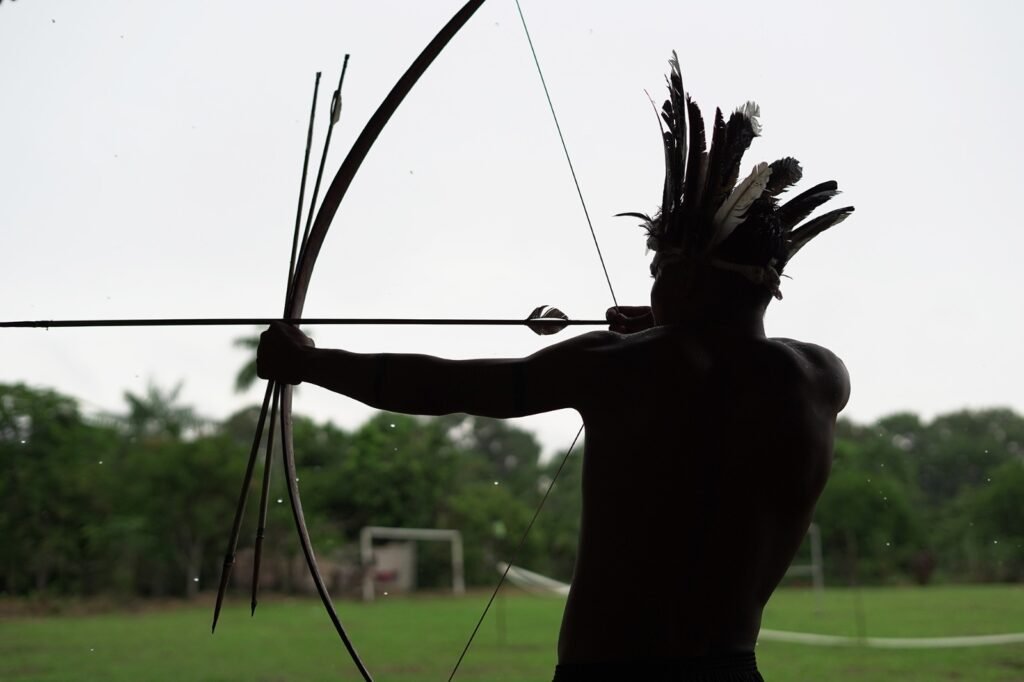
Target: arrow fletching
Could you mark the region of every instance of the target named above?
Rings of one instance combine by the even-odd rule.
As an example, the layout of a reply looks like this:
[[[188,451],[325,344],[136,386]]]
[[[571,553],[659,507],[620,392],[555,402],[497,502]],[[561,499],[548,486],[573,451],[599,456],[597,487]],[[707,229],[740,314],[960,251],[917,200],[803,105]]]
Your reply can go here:
[[[339,121],[342,107],[341,90],[345,76],[350,55],[345,53],[344,60],[337,88],[333,93],[330,111],[330,118],[331,124],[335,124]]]
[[[538,335],[549,335],[558,333],[567,327],[568,316],[557,308],[546,305],[541,305],[534,309],[528,316],[525,322],[526,326]]]

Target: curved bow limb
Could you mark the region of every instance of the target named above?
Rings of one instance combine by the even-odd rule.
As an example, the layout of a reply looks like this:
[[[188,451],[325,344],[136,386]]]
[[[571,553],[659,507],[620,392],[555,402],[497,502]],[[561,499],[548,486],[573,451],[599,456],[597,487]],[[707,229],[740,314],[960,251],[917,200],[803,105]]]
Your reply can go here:
[[[314,265],[328,230],[344,196],[362,162],[385,125],[416,82],[452,38],[465,24],[485,0],[468,0],[430,42],[398,81],[372,116],[358,137],[328,188],[299,257],[285,314],[286,318],[301,318],[305,300]],[[304,556],[320,597],[339,635],[365,681],[372,682],[372,678],[359,657],[338,616],[320,573],[306,525],[297,484],[291,419],[292,389],[286,385],[281,392],[281,413],[282,457],[291,506]]]
[[[301,316],[312,270],[330,225],[351,182],[373,144],[393,114],[420,77],[452,38],[486,0],[468,0],[422,51],[387,95],[359,135],[328,188],[300,256],[293,287],[292,305],[286,317],[297,318]]]
[[[299,537],[301,547],[309,568],[310,574],[330,619],[354,663],[365,681],[372,682],[372,677],[366,667],[346,632],[325,585],[316,560],[304,515],[297,483],[297,473],[292,446],[292,426],[291,411],[293,386],[283,385],[280,392],[282,446],[284,451],[283,462],[290,503]]]

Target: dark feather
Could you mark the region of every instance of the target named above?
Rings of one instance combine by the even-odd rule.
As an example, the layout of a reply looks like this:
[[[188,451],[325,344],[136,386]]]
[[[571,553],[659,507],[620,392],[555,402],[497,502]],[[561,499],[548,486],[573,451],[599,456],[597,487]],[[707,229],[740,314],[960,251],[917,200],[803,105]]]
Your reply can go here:
[[[736,228],[722,243],[716,251],[717,256],[735,263],[758,265],[770,263],[773,259],[777,260],[785,254],[784,237],[775,212],[774,201],[771,197],[762,196],[753,203],[747,214],[747,219]]]
[[[850,206],[831,211],[815,218],[790,233],[787,243],[785,262],[789,260],[812,239],[828,229],[840,223],[854,212],[854,207]]]
[[[663,191],[663,206],[668,196],[668,182],[671,172],[670,163],[671,165],[671,149],[667,142],[667,132],[661,116],[654,101],[646,91],[645,92],[655,114],[659,127],[663,144],[666,182]],[[652,222],[648,217],[648,223]]]
[[[753,120],[745,114],[743,109],[738,109],[731,116],[726,126],[726,133],[725,146],[722,162],[721,174],[717,187],[708,187],[709,193],[708,198],[711,203],[705,202],[704,208],[713,215],[733,190],[738,179],[742,158],[756,134]]]
[[[828,181],[819,184],[794,197],[779,208],[779,217],[782,227],[786,231],[792,230],[795,226],[805,219],[817,208],[838,194],[837,183],[833,181]]]
[[[662,212],[669,214],[673,211],[675,203],[674,198],[677,192],[676,188],[683,178],[685,158],[681,160],[678,148],[678,121],[672,105],[672,99],[664,100],[662,108],[661,117],[666,129],[663,133],[663,142],[666,160],[666,171],[661,208]],[[672,86],[671,82],[667,76],[667,80],[671,93]]]
[[[707,155],[704,123],[699,107],[687,94],[686,103],[688,109],[690,138],[689,145],[689,156],[686,170],[685,187],[683,192],[684,210],[688,217],[697,216],[700,203],[700,197],[703,186],[703,177],[706,173]]]
[[[625,212],[616,214],[612,217],[632,217],[637,218],[646,222],[652,222],[651,217],[647,214],[636,212]]]
[[[665,164],[665,176],[662,199],[660,205],[663,207],[669,205],[671,198],[671,183],[673,179],[673,148],[671,132],[662,131],[662,139],[664,148]]]
[[[678,156],[679,174],[675,177],[678,183],[675,188],[677,196],[673,197],[677,203],[680,199],[683,188],[683,173],[687,159],[688,141],[687,123],[686,119],[687,109],[686,97],[677,55],[674,50],[670,62],[669,89],[671,108],[674,119],[674,125],[672,129],[675,139],[675,150]]]
[[[792,157],[786,157],[769,164],[772,170],[770,178],[764,193],[769,196],[776,196],[799,181],[802,177],[802,169],[798,161]]]
[[[647,249],[657,251],[660,247],[662,242],[661,215],[660,213],[652,218],[647,214],[636,212],[627,212],[617,214],[613,217],[633,217],[641,220],[640,226],[644,228],[647,239]]]
[[[661,208],[662,212],[667,214],[673,212],[676,206],[678,197],[678,188],[682,181],[684,172],[684,162],[679,153],[677,140],[674,133],[670,130],[664,134],[664,141],[667,171],[665,178]]]
[[[726,125],[721,110],[716,108],[710,149],[708,153],[707,168],[700,206],[700,211],[704,218],[700,223],[710,229],[710,219],[715,210],[709,206],[714,189],[720,185],[722,176],[726,142]],[[710,235],[703,235],[704,239]]]
[[[667,223],[661,226],[663,235],[674,241],[683,233],[681,206],[685,175],[688,141],[686,114],[686,98],[676,53],[669,59],[670,73],[666,78],[669,91],[669,99],[664,102],[662,116],[668,127],[669,135],[665,137],[666,154],[670,156],[671,177],[666,176],[661,214],[668,217]]]

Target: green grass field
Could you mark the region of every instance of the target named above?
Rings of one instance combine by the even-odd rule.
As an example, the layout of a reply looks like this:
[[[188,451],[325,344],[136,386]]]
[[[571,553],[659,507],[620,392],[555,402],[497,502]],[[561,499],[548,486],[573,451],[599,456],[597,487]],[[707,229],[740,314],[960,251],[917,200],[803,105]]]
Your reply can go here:
[[[266,682],[354,680],[358,677],[318,602],[271,600],[261,605],[253,619],[240,598],[227,605],[215,636],[209,633],[212,596],[199,603],[93,615],[7,616],[0,620],[0,680],[51,682],[71,680],[136,681],[247,681]],[[458,599],[441,597],[385,598],[374,604],[339,603],[340,614],[375,679],[400,682],[445,680],[487,597],[477,594]],[[859,681],[913,680],[1024,681],[1024,644],[933,650],[880,650],[857,647],[818,647],[764,641],[757,648],[760,665],[768,682],[800,680]],[[1024,586],[865,589],[860,593],[868,636],[914,637],[974,635],[1024,631]],[[496,603],[461,668],[457,680],[550,680],[555,661],[554,652],[562,604],[560,599],[526,596],[510,590],[508,596]],[[815,615],[813,593],[792,589],[778,591],[765,615],[764,628],[847,635],[856,635],[855,596],[850,590],[828,589],[822,614]]]

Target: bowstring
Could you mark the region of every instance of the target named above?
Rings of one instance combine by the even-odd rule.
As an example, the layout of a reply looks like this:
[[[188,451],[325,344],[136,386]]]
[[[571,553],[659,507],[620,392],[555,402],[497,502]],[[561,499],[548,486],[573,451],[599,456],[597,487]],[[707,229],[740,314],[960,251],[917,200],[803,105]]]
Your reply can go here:
[[[525,544],[528,535],[540,513],[555,483],[568,460],[584,430],[584,426],[582,424],[554,475],[549,483],[541,500],[523,534],[515,550],[508,561],[503,572],[473,630],[453,669],[447,681],[452,682],[459,667],[470,647],[492,604],[505,581],[510,570],[517,560]]]
[[[619,308],[617,300],[596,234],[577,176],[549,91],[519,0],[514,0],[536,68],[539,75],[544,92],[561,144],[589,229],[615,308]]]
[[[615,309],[619,307],[617,299],[580,185],[550,94],[542,68],[519,0],[514,1],[544,92],[562,147],[606,281]],[[509,572],[518,559],[533,526],[584,430],[582,424],[546,489],[518,544],[490,596],[487,603],[448,678],[448,682],[452,682],[458,670],[498,593],[505,582]]]

